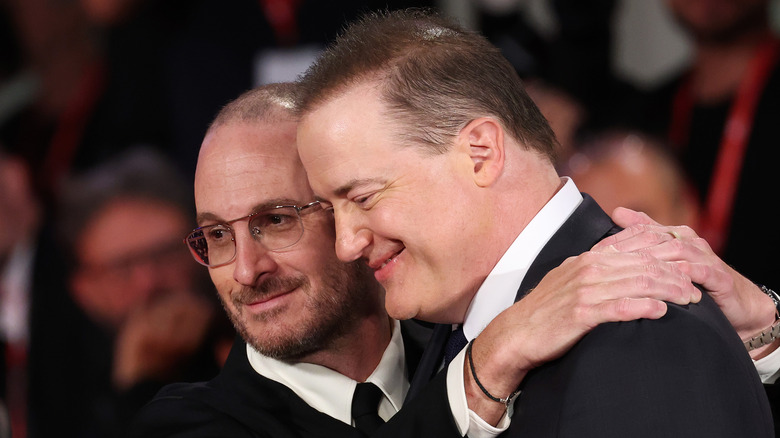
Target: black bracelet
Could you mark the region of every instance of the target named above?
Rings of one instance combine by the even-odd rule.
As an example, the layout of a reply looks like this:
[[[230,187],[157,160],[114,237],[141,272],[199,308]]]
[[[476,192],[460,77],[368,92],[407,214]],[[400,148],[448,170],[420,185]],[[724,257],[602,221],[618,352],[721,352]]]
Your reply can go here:
[[[489,393],[479,380],[477,376],[474,364],[472,357],[472,348],[474,340],[469,342],[467,349],[467,356],[469,363],[472,376],[474,380],[478,386],[487,397],[496,402],[502,403],[507,409],[514,399],[520,392],[520,389],[518,389],[511,394],[505,398],[500,398],[496,397]]]

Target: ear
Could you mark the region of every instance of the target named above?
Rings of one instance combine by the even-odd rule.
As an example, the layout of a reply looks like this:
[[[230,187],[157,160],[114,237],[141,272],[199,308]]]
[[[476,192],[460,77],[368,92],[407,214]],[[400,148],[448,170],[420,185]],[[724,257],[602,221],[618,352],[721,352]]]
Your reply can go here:
[[[473,176],[477,185],[482,188],[492,185],[502,173],[505,161],[505,153],[504,132],[503,128],[494,118],[482,117],[469,122],[461,131],[459,135],[459,142],[468,148],[470,157],[473,164]]]

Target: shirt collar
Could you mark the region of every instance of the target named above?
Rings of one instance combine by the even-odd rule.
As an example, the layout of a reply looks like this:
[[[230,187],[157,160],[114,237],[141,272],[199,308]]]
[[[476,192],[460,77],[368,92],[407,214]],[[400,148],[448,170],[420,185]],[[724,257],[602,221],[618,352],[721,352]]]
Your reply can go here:
[[[313,408],[347,424],[352,424],[351,405],[353,393],[358,382],[324,366],[310,363],[287,363],[262,355],[247,343],[247,356],[252,367],[256,372],[289,388]],[[394,321],[392,338],[377,367],[367,380],[380,388],[385,396],[379,405],[379,415],[386,420],[396,413],[401,407],[409,387],[409,381],[406,369],[405,355],[399,321]]]
[[[569,177],[562,177],[564,184],[527,225],[504,254],[479,288],[466,313],[463,326],[464,334],[468,340],[474,339],[498,314],[513,304],[518,290],[530,266],[544,246],[581,203],[583,199],[574,182]]]

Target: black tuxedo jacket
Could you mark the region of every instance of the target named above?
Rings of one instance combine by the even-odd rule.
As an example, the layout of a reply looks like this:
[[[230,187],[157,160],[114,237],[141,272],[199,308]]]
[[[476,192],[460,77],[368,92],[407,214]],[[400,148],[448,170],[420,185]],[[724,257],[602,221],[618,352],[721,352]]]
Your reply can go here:
[[[183,438],[246,437],[266,437],[281,438],[304,437],[363,437],[362,433],[350,426],[312,408],[286,386],[257,374],[248,362],[244,341],[238,337],[221,373],[211,381],[198,383],[183,383],[166,386],[139,412],[129,436],[138,438],[171,437]],[[432,387],[407,405],[372,437],[460,437],[446,398],[446,393]],[[419,328],[413,323],[401,323],[408,371],[412,377],[424,346],[420,343]]]
[[[531,438],[548,437],[649,437],[773,437],[772,419],[765,393],[750,359],[734,330],[709,296],[705,293],[701,303],[684,306],[669,305],[667,314],[662,319],[602,324],[588,334],[564,356],[529,373],[522,385],[522,392],[516,401],[510,429],[502,436]],[[545,246],[530,268],[517,294],[518,301],[543,278],[545,274],[569,257],[588,250],[601,239],[617,231],[615,225],[590,197],[586,195],[584,201]],[[451,326],[437,327],[417,371],[410,393],[413,398],[427,377],[431,376],[441,362],[441,347]],[[431,384],[446,392],[442,377],[437,376]]]

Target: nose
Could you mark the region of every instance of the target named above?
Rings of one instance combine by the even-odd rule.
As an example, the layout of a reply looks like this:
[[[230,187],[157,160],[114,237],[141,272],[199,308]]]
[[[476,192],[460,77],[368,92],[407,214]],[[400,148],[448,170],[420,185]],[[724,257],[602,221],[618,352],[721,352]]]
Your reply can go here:
[[[358,259],[364,255],[364,251],[371,244],[371,231],[364,227],[358,214],[341,210],[334,210],[336,234],[336,253],[338,258],[344,262],[351,262]]]
[[[236,257],[233,264],[233,276],[235,281],[244,286],[253,286],[257,284],[259,280],[263,275],[276,270],[278,266],[271,253],[261,244],[250,236],[248,230],[246,232],[236,236]]]

